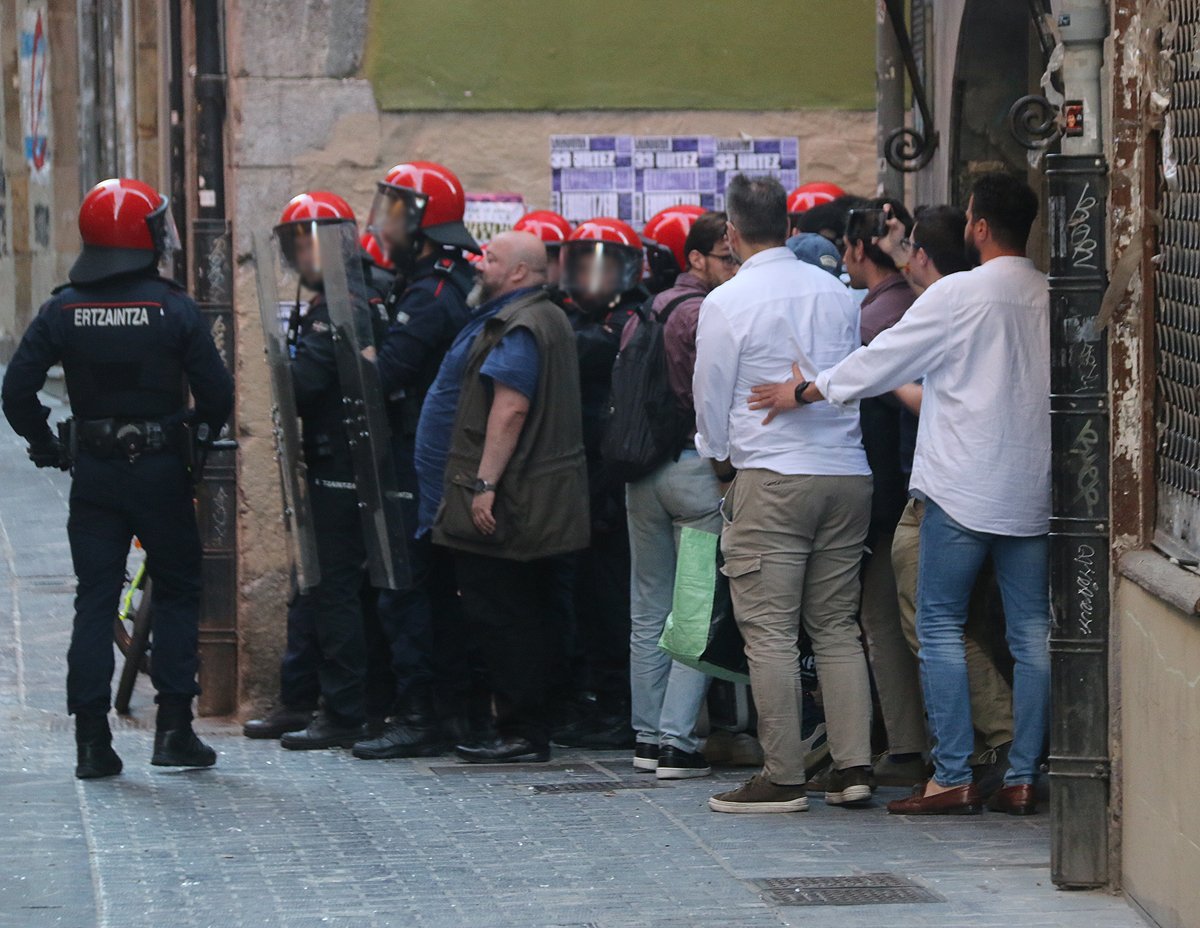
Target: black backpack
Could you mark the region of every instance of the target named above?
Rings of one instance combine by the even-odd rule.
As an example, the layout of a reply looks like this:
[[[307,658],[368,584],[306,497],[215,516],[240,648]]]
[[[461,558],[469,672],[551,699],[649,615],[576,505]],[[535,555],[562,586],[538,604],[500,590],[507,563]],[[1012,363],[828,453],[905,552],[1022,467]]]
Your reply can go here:
[[[635,481],[651,473],[666,461],[679,458],[691,427],[691,416],[681,405],[669,382],[663,328],[674,309],[693,295],[687,294],[669,301],[656,316],[651,310],[653,299],[647,301],[637,311],[639,323],[628,344],[620,351],[614,363],[610,396],[601,448],[601,456],[607,470],[614,478],[627,482]]]

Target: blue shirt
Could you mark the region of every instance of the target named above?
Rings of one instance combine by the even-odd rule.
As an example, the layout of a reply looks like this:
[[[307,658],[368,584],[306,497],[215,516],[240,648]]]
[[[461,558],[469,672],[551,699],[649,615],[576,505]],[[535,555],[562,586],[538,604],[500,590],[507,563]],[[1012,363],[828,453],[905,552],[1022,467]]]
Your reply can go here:
[[[524,288],[490,301],[479,308],[459,333],[443,359],[435,379],[426,396],[418,422],[414,460],[419,487],[418,538],[430,531],[442,498],[445,473],[465,370],[472,345],[487,321],[513,300],[530,292],[535,288]],[[506,334],[491,351],[481,367],[480,375],[488,385],[498,382],[525,395],[532,401],[537,391],[540,361],[536,339],[527,329],[517,328]]]

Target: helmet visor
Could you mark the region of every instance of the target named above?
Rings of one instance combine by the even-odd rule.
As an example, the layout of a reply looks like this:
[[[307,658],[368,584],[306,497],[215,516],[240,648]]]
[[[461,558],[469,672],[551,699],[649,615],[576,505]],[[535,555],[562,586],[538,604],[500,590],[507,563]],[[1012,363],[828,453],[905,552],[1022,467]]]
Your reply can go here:
[[[408,188],[397,187],[389,184],[379,183],[367,221],[367,229],[376,239],[383,253],[389,257],[410,249],[418,233],[428,200],[426,196]]]
[[[569,294],[577,299],[598,303],[613,302],[622,294],[634,288],[640,282],[642,271],[642,250],[628,246],[599,241],[569,241],[561,247],[562,286]]]
[[[304,285],[312,289],[320,286],[322,278],[322,266],[317,228],[320,223],[314,219],[281,224],[275,227],[275,235],[278,242],[280,255],[285,266],[299,276]]]
[[[156,254],[161,258],[169,259],[173,254],[181,249],[181,243],[168,198],[164,196],[161,203],[146,218],[147,223]]]

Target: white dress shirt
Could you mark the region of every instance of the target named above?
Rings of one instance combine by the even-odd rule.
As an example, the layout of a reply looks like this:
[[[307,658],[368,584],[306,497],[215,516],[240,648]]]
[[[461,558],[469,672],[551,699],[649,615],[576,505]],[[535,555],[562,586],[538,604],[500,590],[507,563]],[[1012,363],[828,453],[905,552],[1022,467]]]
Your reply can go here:
[[[842,362],[816,377],[816,386],[832,404],[842,404],[886,392],[924,376],[924,391],[910,486],[970,530],[1025,537],[1047,533],[1051,509],[1051,453],[1049,299],[1046,279],[1027,258],[1000,256],[971,271],[947,276],[928,287],[899,322]]]
[[[809,378],[845,358],[860,344],[857,307],[846,288],[825,271],[797,259],[786,247],[765,249],[747,260],[732,279],[711,291],[701,305],[697,334],[697,356],[693,383],[697,420],[696,448],[703,457],[719,460],[729,459],[736,468],[762,468],[786,475],[869,475],[856,404],[838,407],[820,403],[781,413],[769,426],[761,424],[765,414],[748,407],[751,386],[790,380],[795,361]]]

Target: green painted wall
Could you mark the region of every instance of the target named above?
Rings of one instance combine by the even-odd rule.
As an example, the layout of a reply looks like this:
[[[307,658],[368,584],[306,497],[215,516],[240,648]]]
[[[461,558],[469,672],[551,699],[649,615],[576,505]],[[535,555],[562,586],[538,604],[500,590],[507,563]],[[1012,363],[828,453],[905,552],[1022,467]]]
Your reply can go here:
[[[384,110],[456,110],[695,109],[776,110],[807,108],[873,109],[875,0],[745,0],[731,3],[700,0],[378,0],[371,0],[366,70]]]

